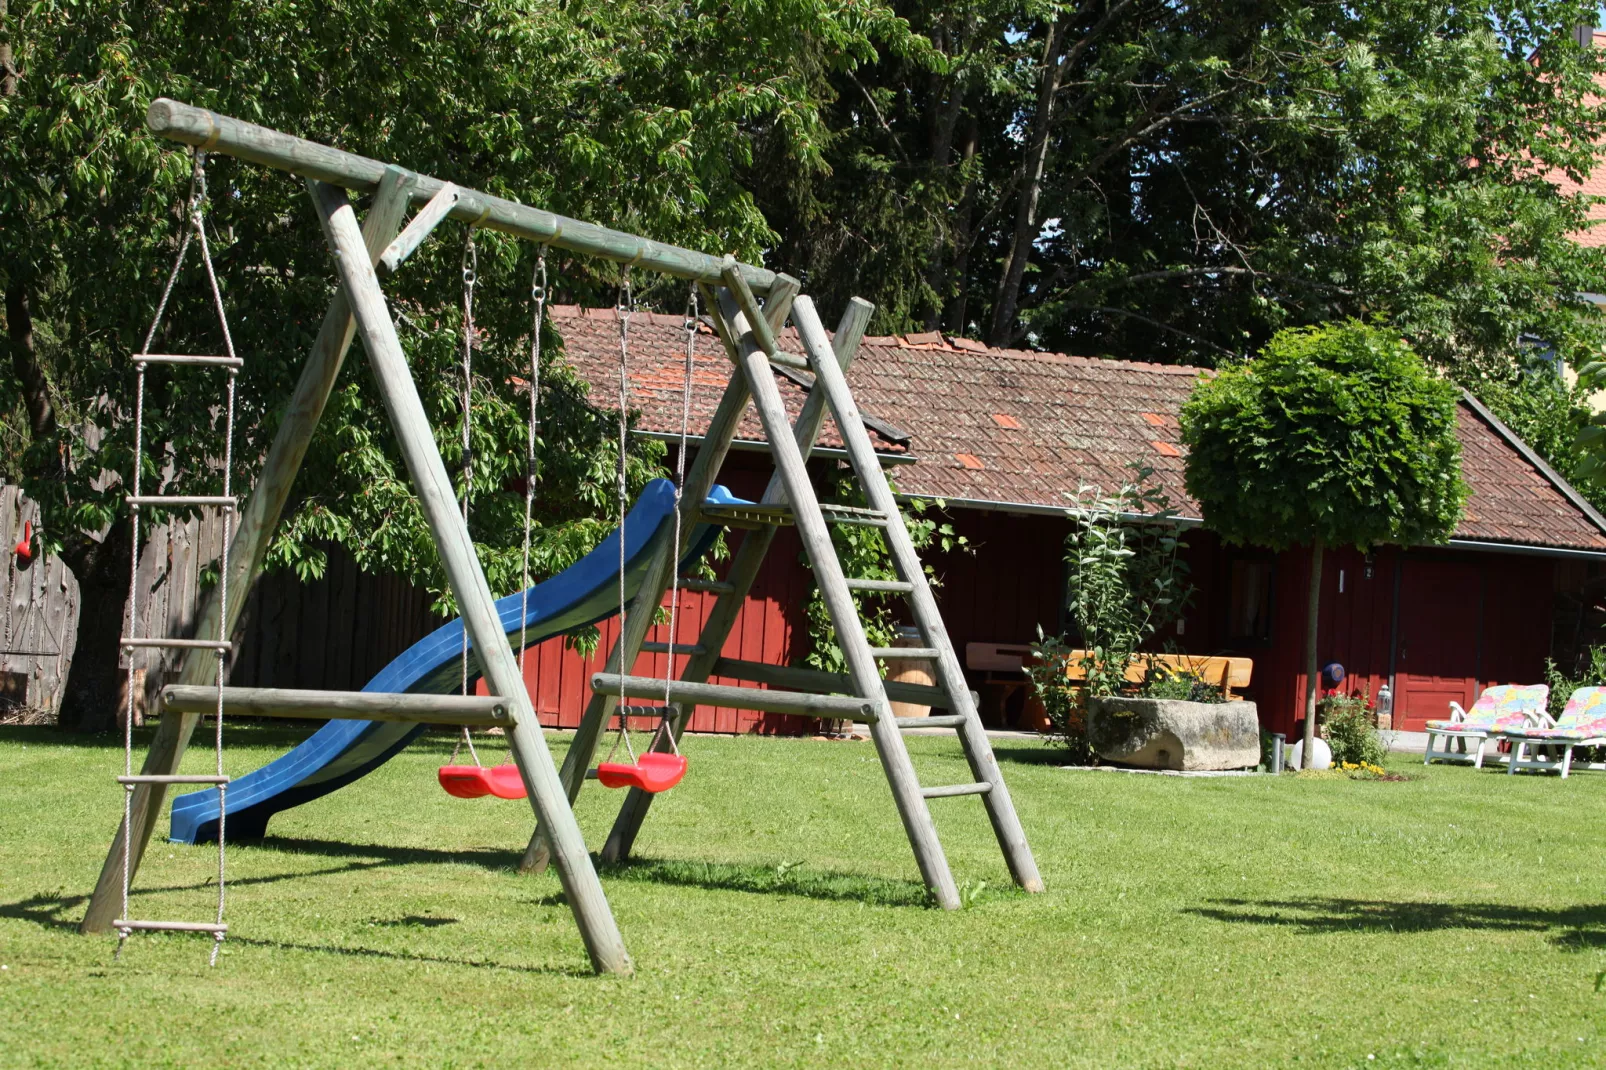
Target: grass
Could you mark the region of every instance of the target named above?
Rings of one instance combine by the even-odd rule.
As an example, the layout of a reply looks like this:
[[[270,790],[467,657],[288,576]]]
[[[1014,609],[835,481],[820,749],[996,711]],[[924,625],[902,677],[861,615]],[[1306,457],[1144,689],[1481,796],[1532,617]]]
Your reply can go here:
[[[112,939],[74,932],[119,812],[120,747],[34,728],[1,728],[0,742],[0,1065],[299,1064],[690,1066],[923,1066],[1600,1065],[1606,1061],[1606,909],[1601,892],[1606,779],[1582,773],[1568,780],[1439,766],[1404,784],[1289,778],[1183,779],[1058,770],[1039,744],[1002,744],[999,754],[1050,891],[1035,897],[1013,891],[977,798],[933,801],[967,910],[928,910],[871,745],[792,740],[694,738],[686,783],[659,801],[638,845],[641,860],[603,875],[639,973],[632,979],[594,979],[554,876],[520,878],[513,869],[531,820],[523,803],[452,800],[432,783],[451,741],[436,736],[344,791],[276,818],[263,844],[230,848],[230,936],[218,969],[208,970],[204,937],[140,935],[114,964]],[[137,883],[136,912],[145,917],[208,917],[214,851],[156,842]],[[285,748],[295,737],[279,728],[231,728],[229,767],[244,772]],[[910,741],[927,783],[965,779],[951,739]],[[591,843],[600,842],[619,796],[590,785],[578,808]]]

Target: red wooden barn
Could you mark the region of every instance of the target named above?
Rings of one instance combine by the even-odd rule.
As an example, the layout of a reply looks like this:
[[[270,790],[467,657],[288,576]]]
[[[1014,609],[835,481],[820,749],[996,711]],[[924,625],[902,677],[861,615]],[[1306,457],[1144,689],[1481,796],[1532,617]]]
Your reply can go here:
[[[975,552],[935,558],[945,621],[995,719],[1008,722],[1021,703],[1023,682],[1006,649],[1064,629],[1064,507],[1082,484],[1120,485],[1134,460],[1154,466],[1183,515],[1197,525],[1198,508],[1184,494],[1177,415],[1199,372],[1193,368],[999,349],[933,334],[867,338],[848,377],[901,494],[940,500]],[[1395,728],[1418,729],[1453,699],[1468,706],[1488,683],[1540,681],[1561,603],[1569,628],[1579,615],[1576,593],[1606,560],[1606,520],[1481,405],[1468,398],[1459,411],[1465,478],[1472,491],[1465,517],[1449,546],[1339,551],[1328,558],[1320,631],[1321,659],[1346,665],[1350,686],[1375,692],[1387,680],[1395,686]],[[1169,640],[1188,654],[1246,654],[1256,661],[1251,696],[1269,729],[1291,731],[1306,683],[1302,669],[1308,554],[1228,547],[1200,527],[1188,535],[1196,602]],[[809,643],[803,609],[811,583],[793,534],[785,531],[723,652],[729,657],[783,663],[802,659]],[[631,407],[641,410],[641,432],[670,440],[678,438],[683,337],[680,316],[637,314],[630,329]],[[602,404],[617,391],[618,329],[613,309],[554,309],[567,358]],[[556,727],[576,724],[595,663],[552,641],[526,667],[538,710]],[[772,467],[751,414],[721,478],[737,494],[757,496]],[[731,369],[715,338],[702,334],[694,379],[692,435],[705,426]],[[694,730],[799,732],[813,727],[790,717],[702,708],[693,719]],[[712,596],[689,595],[676,642],[693,643]],[[807,375],[777,369],[781,391],[794,412],[807,390]],[[819,470],[840,463],[839,441],[829,423],[811,463]],[[665,655],[643,655],[636,672],[662,674]]]

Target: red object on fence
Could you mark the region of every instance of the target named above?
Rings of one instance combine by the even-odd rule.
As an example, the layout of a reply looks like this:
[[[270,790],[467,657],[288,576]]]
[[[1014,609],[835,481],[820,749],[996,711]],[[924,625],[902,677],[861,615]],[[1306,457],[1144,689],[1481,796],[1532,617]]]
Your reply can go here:
[[[31,521],[24,521],[22,538],[16,545],[14,549],[16,556],[24,562],[31,561],[33,554],[31,543],[32,539]]]

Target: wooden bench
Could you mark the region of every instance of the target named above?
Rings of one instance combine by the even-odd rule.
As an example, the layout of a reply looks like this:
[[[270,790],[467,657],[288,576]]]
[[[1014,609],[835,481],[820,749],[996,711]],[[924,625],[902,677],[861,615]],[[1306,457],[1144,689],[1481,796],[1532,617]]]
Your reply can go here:
[[[1220,656],[1196,656],[1181,654],[1142,654],[1128,665],[1125,675],[1126,680],[1135,683],[1141,682],[1151,661],[1168,667],[1178,672],[1187,673],[1222,689],[1226,698],[1234,698],[1233,689],[1247,687],[1251,680],[1253,662],[1251,658]],[[1068,680],[1079,681],[1086,679],[1082,661],[1089,653],[1083,650],[1072,650],[1066,662],[1066,675]]]

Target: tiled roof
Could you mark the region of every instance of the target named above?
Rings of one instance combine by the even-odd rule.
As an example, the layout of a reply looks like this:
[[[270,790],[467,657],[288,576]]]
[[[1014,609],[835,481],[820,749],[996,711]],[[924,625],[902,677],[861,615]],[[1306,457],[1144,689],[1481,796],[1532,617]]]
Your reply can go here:
[[[1143,461],[1153,467],[1181,513],[1199,516],[1183,487],[1184,449],[1180,445],[1178,413],[1202,370],[1190,367],[998,349],[934,333],[866,338],[847,376],[862,410],[909,433],[913,463],[899,465],[894,475],[901,493],[1030,508],[1062,508],[1084,483],[1113,489],[1131,476],[1128,462]],[[1606,552],[1606,533],[1545,474],[1470,405],[1462,404],[1458,430],[1462,442],[1464,478],[1472,490],[1457,538]],[[683,318],[638,314],[631,322],[632,407],[642,408],[642,429],[674,434],[679,428]],[[553,310],[570,361],[592,385],[592,399],[605,407],[617,386],[617,322],[611,309],[581,311],[571,307]],[[694,383],[692,435],[703,433],[732,368],[712,334],[701,334]],[[791,378],[777,373],[783,397],[794,415],[806,391]],[[750,410],[738,436],[762,442],[762,432]],[[878,450],[900,450],[903,444],[872,432]],[[841,446],[829,420],[819,444]],[[794,353],[802,350],[790,328],[781,343]]]
[[[631,315],[627,339],[629,375],[628,407],[641,412],[639,430],[666,434],[679,434],[684,382],[685,316],[639,312]],[[590,383],[592,402],[610,410],[617,410],[619,343],[618,317],[614,309],[556,305],[548,309],[555,326],[565,341],[564,355],[582,379]],[[710,327],[699,326],[693,369],[689,434],[701,437],[713,415],[734,367]],[[808,391],[793,378],[778,370],[775,378],[790,418],[795,419]],[[763,442],[766,436],[751,404],[736,432],[739,440]],[[870,426],[871,439],[880,453],[905,453],[907,443]],[[833,422],[828,419],[815,445],[841,449],[843,444]],[[866,404],[867,415],[875,415],[875,408]],[[801,352],[794,339],[791,343],[794,352]]]

